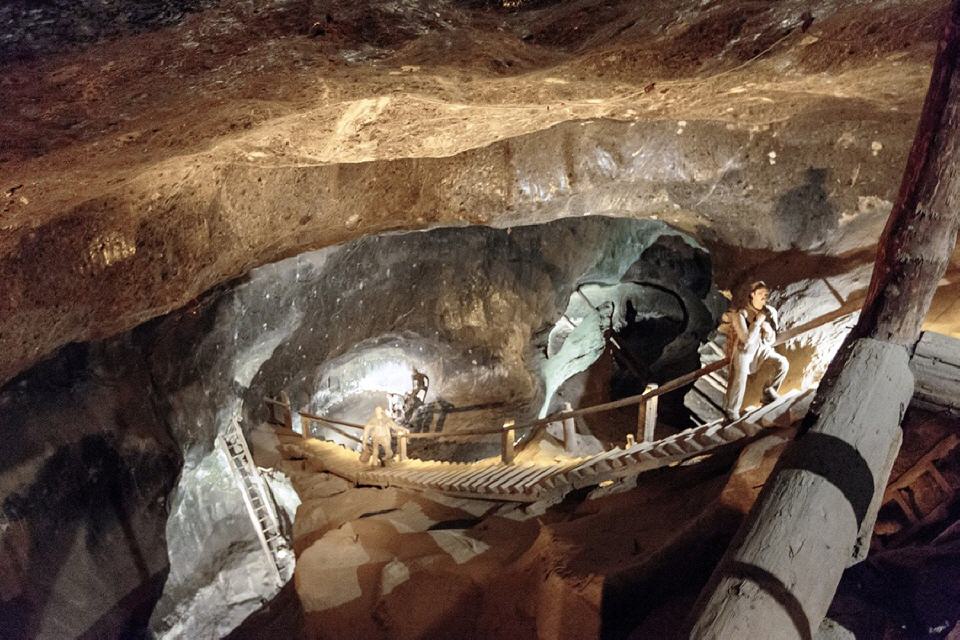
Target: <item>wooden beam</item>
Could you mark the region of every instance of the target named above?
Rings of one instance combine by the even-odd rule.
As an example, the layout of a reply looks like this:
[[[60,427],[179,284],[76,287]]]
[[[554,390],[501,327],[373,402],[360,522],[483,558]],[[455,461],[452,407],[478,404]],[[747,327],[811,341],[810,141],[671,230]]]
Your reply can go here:
[[[911,347],[917,340],[935,291],[949,264],[960,228],[958,178],[960,166],[960,84],[957,77],[960,60],[960,2],[952,1],[944,36],[939,47],[923,109],[898,196],[880,240],[876,264],[860,318],[848,341],[864,337],[872,337]]]

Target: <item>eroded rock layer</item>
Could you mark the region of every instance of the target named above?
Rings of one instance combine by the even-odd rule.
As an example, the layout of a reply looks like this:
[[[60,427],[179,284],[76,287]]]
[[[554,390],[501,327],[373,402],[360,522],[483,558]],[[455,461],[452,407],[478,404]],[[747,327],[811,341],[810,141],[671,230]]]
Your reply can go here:
[[[217,283],[280,257],[376,232],[466,223],[505,224],[587,214],[661,218],[713,242],[765,251],[795,247],[836,254],[872,245],[895,192],[926,80],[943,7],[941,2],[704,3],[688,0],[638,4],[632,2],[520,3],[518,11],[496,11],[489,4],[431,0],[394,3],[275,2],[165,2],[148,9],[140,3],[81,3],[61,8],[73,17],[52,29],[48,10],[12,2],[3,14],[20,26],[4,37],[2,51],[22,54],[4,64],[1,169],[5,199],[1,221],[0,379],[6,379],[67,341],[106,337],[182,305]]]

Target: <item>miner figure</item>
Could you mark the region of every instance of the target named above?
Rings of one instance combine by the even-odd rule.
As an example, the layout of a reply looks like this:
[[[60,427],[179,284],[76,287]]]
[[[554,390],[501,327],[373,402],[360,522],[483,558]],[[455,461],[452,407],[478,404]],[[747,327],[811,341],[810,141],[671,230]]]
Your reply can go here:
[[[788,360],[773,349],[779,324],[777,311],[766,304],[770,290],[762,280],[751,284],[748,303],[741,309],[730,310],[724,314],[723,324],[730,326],[727,337],[727,353],[730,358],[728,385],[723,407],[726,418],[731,421],[739,419],[748,376],[757,372],[760,367],[769,361],[775,366],[773,375],[764,386],[763,398],[766,403],[779,399],[779,388],[787,374],[789,366]]]
[[[393,451],[391,443],[393,433],[409,433],[409,431],[399,425],[385,413],[382,407],[377,406],[374,415],[364,427],[362,439],[362,450],[360,458],[361,463],[370,463],[372,467],[379,461],[386,465],[393,459]],[[382,449],[383,457],[379,456]]]
[[[416,369],[414,369],[411,376],[412,386],[411,395],[418,400],[420,404],[424,403],[429,386],[429,377],[425,374]]]

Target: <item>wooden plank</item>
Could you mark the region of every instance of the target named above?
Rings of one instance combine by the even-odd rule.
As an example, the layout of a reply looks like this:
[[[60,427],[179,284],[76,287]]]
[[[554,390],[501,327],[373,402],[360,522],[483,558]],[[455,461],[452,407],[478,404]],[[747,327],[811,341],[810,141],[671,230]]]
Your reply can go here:
[[[631,455],[632,460],[634,460],[634,463],[645,463],[649,461],[656,460],[660,459],[663,456],[658,456],[653,454],[652,450],[648,450],[644,451],[641,451]]]
[[[545,466],[535,475],[525,480],[525,485],[522,489],[526,492],[529,492],[535,489],[542,481],[542,480],[558,471],[558,469],[552,466]]]
[[[671,457],[678,455],[683,455],[685,452],[679,444],[672,440],[664,440],[659,442],[657,446],[654,450],[656,451],[660,451]]]
[[[762,427],[769,428],[779,426],[783,416],[788,414],[796,399],[800,397],[801,392],[798,390],[789,393],[785,396],[786,400],[763,414],[760,418],[759,423]]]
[[[696,440],[694,436],[695,434],[691,432],[684,437],[678,440],[678,444],[688,453],[697,453],[709,448]]]
[[[798,423],[805,418],[816,395],[815,390],[811,390],[801,395],[791,406],[789,412],[788,424],[783,425],[788,426]]]
[[[908,469],[888,484],[886,491],[886,500],[892,499],[894,492],[906,488],[914,484],[925,471],[935,461],[946,457],[960,442],[960,437],[956,434],[949,434],[941,440]]]
[[[915,396],[919,399],[938,406],[955,409],[960,408],[960,363],[952,360],[955,356],[947,351],[943,356],[915,354],[910,363],[910,367],[915,376]],[[944,336],[942,340],[937,340],[935,344],[946,343],[951,344],[959,341]],[[931,347],[928,340],[927,348]]]
[[[476,478],[481,475],[485,474],[492,470],[503,468],[500,464],[488,464],[486,465],[479,465],[473,470],[469,470],[460,478],[452,483],[455,490],[460,491],[466,490],[468,485]]]
[[[616,447],[600,454],[596,454],[577,466],[573,468],[573,471],[578,471],[587,468],[604,459],[613,455],[616,455],[622,452],[622,448]]]
[[[485,472],[476,476],[464,486],[468,491],[476,491],[481,488],[485,488],[488,484],[501,476],[512,472],[515,468],[511,465],[498,465],[489,469]]]
[[[448,484],[463,473],[465,465],[455,464],[447,472],[437,479],[437,484],[443,486]]]
[[[543,469],[544,465],[530,465],[524,473],[514,477],[509,481],[500,486],[501,492],[509,492],[524,491],[530,478],[536,477]]]
[[[444,469],[430,472],[419,481],[422,485],[429,486],[434,485],[439,478],[448,474],[448,470]]]
[[[768,403],[749,413],[745,417],[745,421],[756,425],[762,427],[763,418],[770,413],[789,405],[793,398],[797,395],[797,391],[791,391],[783,395],[775,401]]]
[[[955,338],[934,332],[927,331],[922,333],[915,350],[914,357],[924,357],[934,360],[939,360],[946,363],[951,363],[955,366],[960,367],[960,339]]]
[[[539,465],[518,465],[514,473],[508,474],[500,478],[495,482],[487,486],[490,491],[501,493],[507,492],[518,480],[525,476],[530,475],[530,471],[535,471],[539,469]]]
[[[529,468],[527,465],[512,465],[511,469],[508,473],[499,474],[496,479],[492,479],[483,485],[483,489],[489,491],[496,491],[497,488],[500,487],[511,479],[521,474]]]
[[[699,388],[695,386],[685,395],[683,401],[684,405],[691,413],[696,420],[702,423],[710,422],[723,417],[722,410],[713,403]]]

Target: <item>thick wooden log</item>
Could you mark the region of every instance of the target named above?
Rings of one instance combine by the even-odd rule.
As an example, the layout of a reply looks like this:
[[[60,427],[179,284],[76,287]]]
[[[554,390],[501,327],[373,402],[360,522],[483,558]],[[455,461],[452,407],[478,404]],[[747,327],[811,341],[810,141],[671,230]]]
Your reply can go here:
[[[826,613],[848,559],[854,554],[856,541],[874,499],[879,477],[889,473],[890,444],[899,437],[899,423],[913,393],[913,380],[905,348],[878,340],[864,339],[854,343],[847,366],[833,382],[823,412],[809,431],[787,452],[761,494],[756,507],[713,576],[692,631],[691,638],[788,640],[811,638]]]

